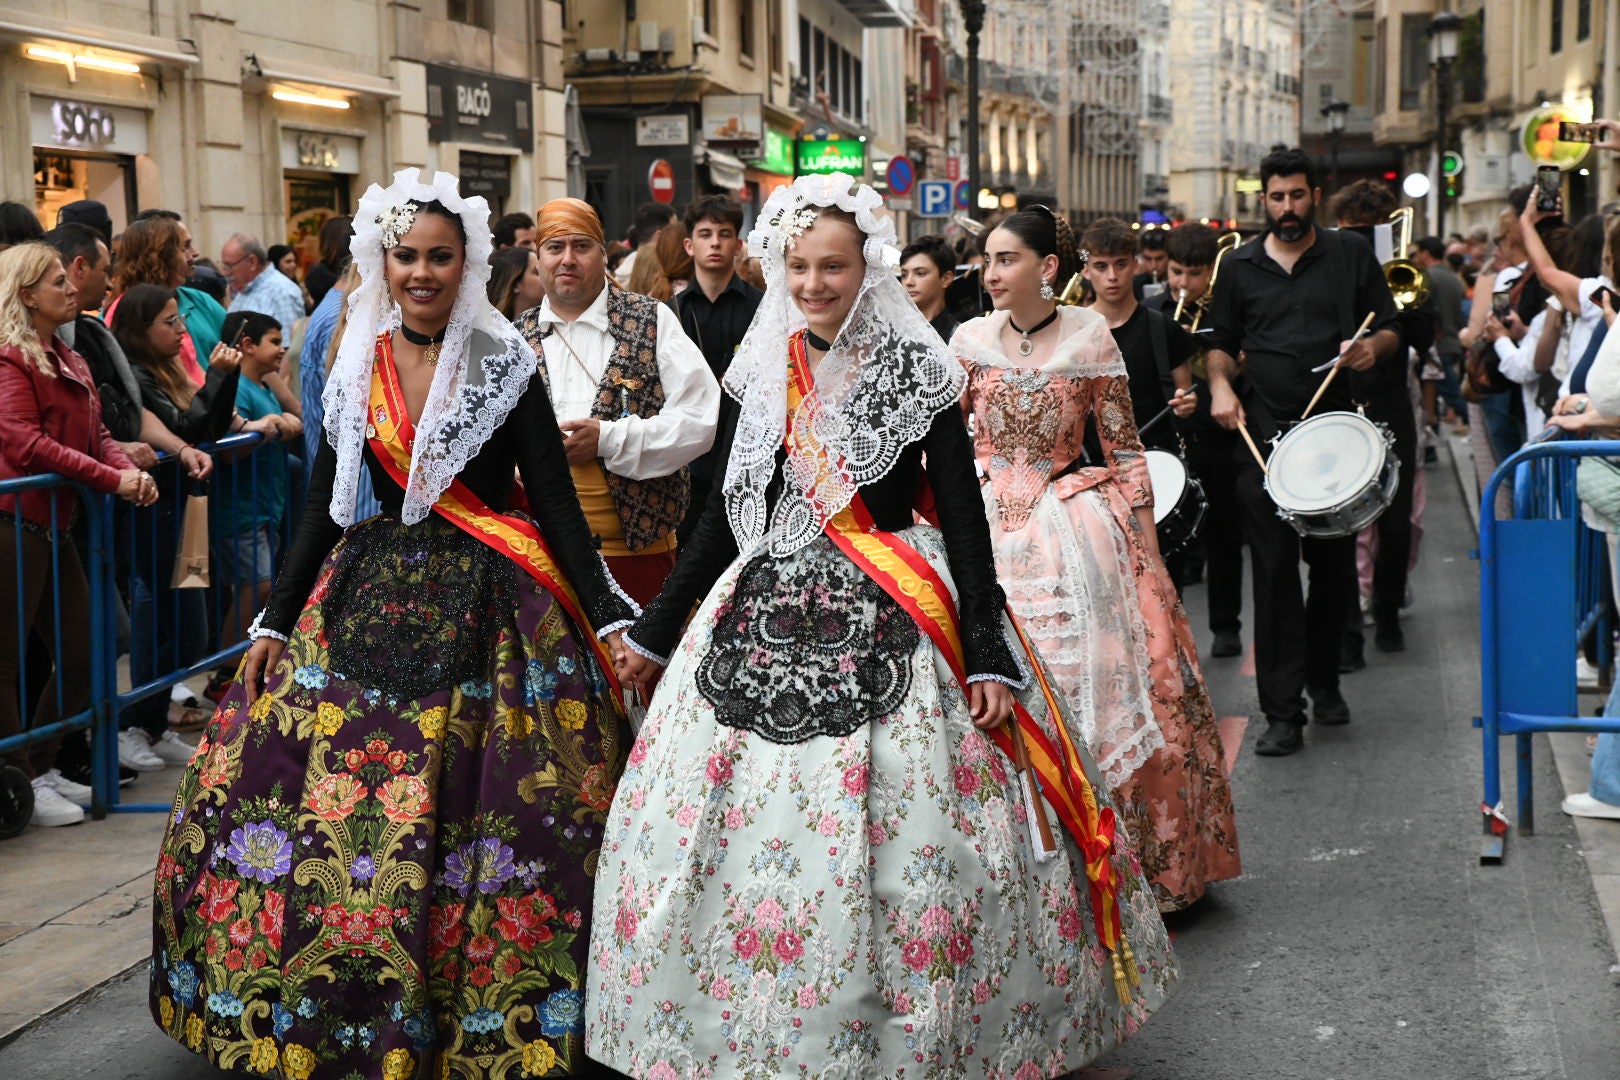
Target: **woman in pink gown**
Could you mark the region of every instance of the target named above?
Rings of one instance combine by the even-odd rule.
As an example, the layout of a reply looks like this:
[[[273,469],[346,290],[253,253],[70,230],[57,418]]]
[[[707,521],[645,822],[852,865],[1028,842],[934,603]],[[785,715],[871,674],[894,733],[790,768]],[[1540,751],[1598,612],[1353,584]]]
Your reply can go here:
[[[1146,460],[1132,415],[1125,368],[1104,318],[1086,309],[1055,305],[1051,288],[1079,268],[1070,227],[1042,206],[1012,215],[987,237],[984,282],[997,311],[959,327],[951,346],[970,374],[966,397],[996,554],[997,572],[1010,601],[1064,692],[1135,840],[1162,912],[1181,910],[1202,896],[1208,883],[1240,874],[1233,808],[1219,736],[1188,622],[1159,555]],[[1082,442],[1088,418],[1094,418],[1106,463],[1084,464]]]

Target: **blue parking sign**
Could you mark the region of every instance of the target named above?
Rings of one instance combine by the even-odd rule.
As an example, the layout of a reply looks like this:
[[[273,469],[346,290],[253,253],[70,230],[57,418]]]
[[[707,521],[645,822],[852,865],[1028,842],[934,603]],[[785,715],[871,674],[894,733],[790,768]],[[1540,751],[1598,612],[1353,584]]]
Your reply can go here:
[[[947,217],[951,212],[953,191],[950,181],[930,180],[920,182],[915,186],[918,194],[917,205],[917,215],[923,217]]]

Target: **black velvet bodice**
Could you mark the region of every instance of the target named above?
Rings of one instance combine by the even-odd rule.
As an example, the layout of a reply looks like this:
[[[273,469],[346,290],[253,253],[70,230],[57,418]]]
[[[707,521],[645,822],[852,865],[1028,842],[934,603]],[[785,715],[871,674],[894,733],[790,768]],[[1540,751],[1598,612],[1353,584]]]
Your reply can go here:
[[[996,581],[993,552],[982,496],[974,468],[972,449],[960,409],[953,404],[937,414],[925,438],[906,447],[892,470],[859,490],[878,530],[892,533],[915,525],[914,507],[926,472],[945,545],[962,625],[968,676],[990,676],[1020,684],[1023,676],[1003,633],[1004,593]],[[725,511],[722,485],[716,482],[695,532],[682,549],[676,565],[663,590],[628,633],[642,649],[663,657],[671,655],[693,606],[703,599],[740,552]],[[776,472],[767,491],[767,504],[773,511],[782,494],[785,451],[778,451]],[[731,433],[722,433],[728,456]]]

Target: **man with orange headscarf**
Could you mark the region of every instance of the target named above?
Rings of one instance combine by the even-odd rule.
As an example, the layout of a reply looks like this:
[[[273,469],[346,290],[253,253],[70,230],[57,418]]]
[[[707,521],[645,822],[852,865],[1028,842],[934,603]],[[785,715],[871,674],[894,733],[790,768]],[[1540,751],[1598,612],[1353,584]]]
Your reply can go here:
[[[542,206],[537,221],[538,256],[546,297],[541,305],[521,314],[515,323],[536,351],[564,437],[574,482],[588,521],[615,578],[634,600],[645,605],[658,593],[674,563],[677,527],[686,513],[691,493],[689,464],[713,445],[721,390],[701,353],[684,333],[674,312],[664,304],[625,290],[606,276],[604,230],[594,208],[579,199],[559,198]]]

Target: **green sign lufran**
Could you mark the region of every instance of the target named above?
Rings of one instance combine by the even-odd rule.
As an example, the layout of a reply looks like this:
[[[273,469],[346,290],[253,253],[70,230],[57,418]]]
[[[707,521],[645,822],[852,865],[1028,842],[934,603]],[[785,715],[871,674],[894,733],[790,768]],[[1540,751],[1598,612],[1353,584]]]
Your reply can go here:
[[[865,174],[865,144],[857,139],[837,139],[833,140],[801,140],[797,146],[797,173],[801,175],[843,172],[859,177]]]
[[[782,175],[793,175],[795,167],[793,150],[795,142],[791,136],[773,128],[767,128],[765,133],[764,148],[764,157],[761,164],[764,170]]]

